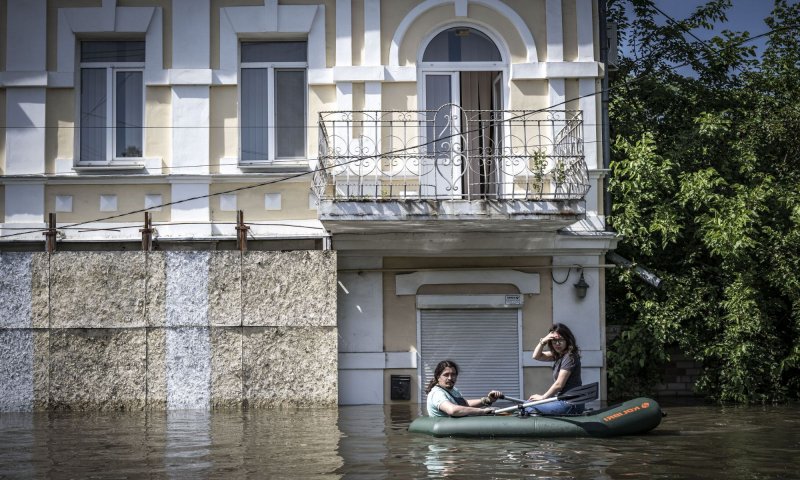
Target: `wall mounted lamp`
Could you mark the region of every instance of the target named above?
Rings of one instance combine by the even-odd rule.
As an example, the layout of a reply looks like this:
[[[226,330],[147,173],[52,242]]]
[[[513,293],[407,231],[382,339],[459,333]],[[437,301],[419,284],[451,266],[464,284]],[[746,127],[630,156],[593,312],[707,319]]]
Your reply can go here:
[[[583,272],[581,268],[580,276],[578,280],[574,285],[578,298],[585,298],[588,289],[590,285],[585,281]]]
[[[577,282],[573,284],[575,290],[576,296],[580,299],[585,298],[588,290],[590,286],[586,281],[583,272],[583,266],[577,264],[568,267],[566,276],[562,281],[557,280],[555,276],[553,271],[551,271],[551,277],[556,284],[561,285],[565,284],[568,280],[571,272],[574,267],[579,273],[580,271],[580,276]]]

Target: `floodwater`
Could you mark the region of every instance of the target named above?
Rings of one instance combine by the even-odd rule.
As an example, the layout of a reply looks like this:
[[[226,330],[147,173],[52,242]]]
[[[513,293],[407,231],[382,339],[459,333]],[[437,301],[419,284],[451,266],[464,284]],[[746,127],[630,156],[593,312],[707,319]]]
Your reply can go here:
[[[237,412],[188,411],[149,413],[0,413],[0,478],[358,478],[369,479],[392,478],[553,478],[604,479],[630,478],[771,479],[800,478],[800,406],[740,407],[662,405],[668,415],[657,429],[646,435],[606,439],[470,439],[436,438],[407,432],[407,426],[419,411],[417,406],[365,406],[318,410],[268,410]]]

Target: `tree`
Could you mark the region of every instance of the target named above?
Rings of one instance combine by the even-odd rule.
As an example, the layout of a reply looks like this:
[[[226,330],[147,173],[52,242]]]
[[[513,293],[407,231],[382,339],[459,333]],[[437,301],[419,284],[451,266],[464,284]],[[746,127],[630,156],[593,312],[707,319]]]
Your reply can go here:
[[[771,30],[764,55],[756,58],[749,34],[726,31],[703,43],[686,32],[724,21],[729,0],[712,0],[685,19],[665,22],[651,0],[609,1],[609,12],[619,25],[620,38],[630,46],[611,82],[612,174],[608,187],[612,197],[611,225],[623,236],[618,253],[656,271],[666,282],[657,291],[623,270],[609,276],[608,316],[624,326],[622,335],[608,346],[609,378],[611,393],[621,396],[652,391],[670,347],[676,347],[704,364],[697,391],[719,401],[750,402],[778,401],[800,397],[800,137],[800,44],[798,32],[799,5],[777,0],[767,24]]]

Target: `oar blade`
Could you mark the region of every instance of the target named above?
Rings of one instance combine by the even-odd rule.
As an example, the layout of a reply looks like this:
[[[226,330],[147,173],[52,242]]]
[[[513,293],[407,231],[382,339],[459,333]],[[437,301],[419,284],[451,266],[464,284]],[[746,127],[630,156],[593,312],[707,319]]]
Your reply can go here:
[[[560,400],[570,404],[582,404],[598,399],[598,382],[584,385],[574,388],[555,397],[534,401],[526,402],[520,405],[495,410],[495,414],[498,414],[515,411],[519,409]]]

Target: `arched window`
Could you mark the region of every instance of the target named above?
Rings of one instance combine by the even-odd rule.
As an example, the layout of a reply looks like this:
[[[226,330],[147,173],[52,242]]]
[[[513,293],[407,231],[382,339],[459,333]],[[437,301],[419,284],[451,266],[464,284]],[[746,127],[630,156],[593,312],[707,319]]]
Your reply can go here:
[[[478,30],[467,27],[455,27],[443,31],[436,35],[427,46],[423,56],[423,62],[498,62],[502,60],[499,50],[490,38]]]

